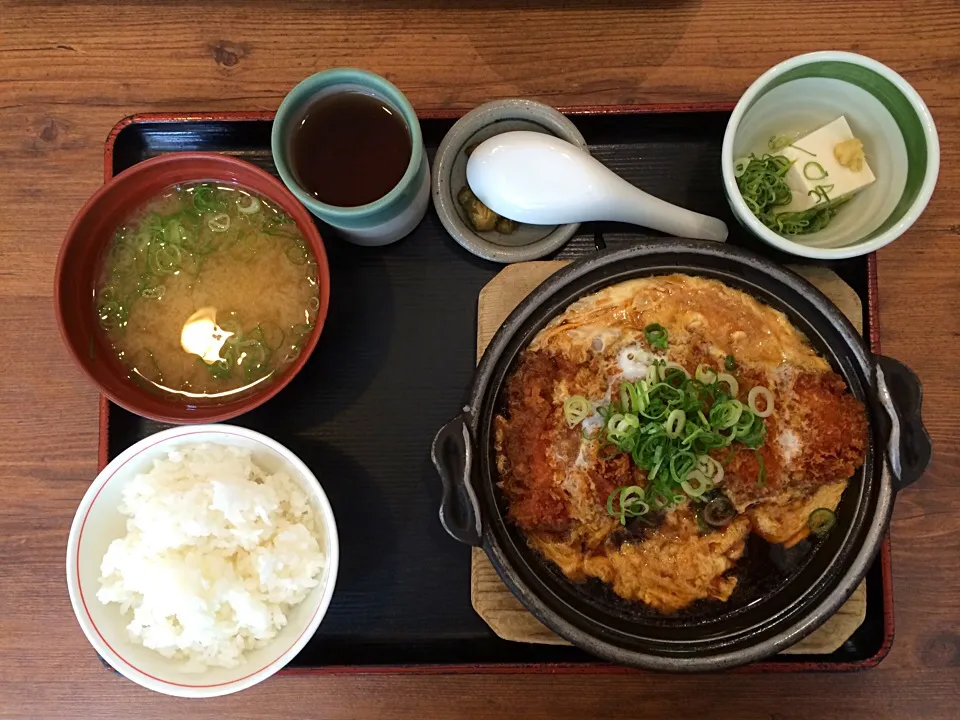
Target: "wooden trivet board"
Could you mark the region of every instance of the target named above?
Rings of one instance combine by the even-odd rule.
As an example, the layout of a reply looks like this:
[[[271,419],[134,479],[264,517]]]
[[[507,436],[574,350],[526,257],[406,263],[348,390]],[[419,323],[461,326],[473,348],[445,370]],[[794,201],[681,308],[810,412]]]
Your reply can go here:
[[[471,601],[474,609],[498,636],[506,640],[531,643],[564,645],[569,644],[546,627],[530,614],[503,583],[482,550],[474,547],[472,555],[471,584]],[[511,311],[534,289],[549,276],[567,263],[563,261],[538,261],[508,265],[480,291],[478,303],[477,353],[478,362],[489,342]],[[782,652],[786,654],[829,654],[839,648],[863,622],[866,612],[866,586],[862,582],[845,604],[819,629],[803,640]],[[793,267],[794,271],[803,276],[834,302],[862,334],[862,308],[860,299],[854,290],[832,271],[814,267]]]

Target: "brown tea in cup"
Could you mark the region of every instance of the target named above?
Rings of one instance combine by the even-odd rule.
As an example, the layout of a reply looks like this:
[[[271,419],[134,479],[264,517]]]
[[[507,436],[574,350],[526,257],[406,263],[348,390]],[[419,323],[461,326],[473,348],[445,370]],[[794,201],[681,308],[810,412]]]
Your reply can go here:
[[[370,203],[384,196],[399,183],[409,165],[412,149],[410,133],[400,113],[375,96],[355,90],[324,95],[313,101],[292,133],[290,151],[293,171],[302,187],[321,202],[338,207],[355,207]]]

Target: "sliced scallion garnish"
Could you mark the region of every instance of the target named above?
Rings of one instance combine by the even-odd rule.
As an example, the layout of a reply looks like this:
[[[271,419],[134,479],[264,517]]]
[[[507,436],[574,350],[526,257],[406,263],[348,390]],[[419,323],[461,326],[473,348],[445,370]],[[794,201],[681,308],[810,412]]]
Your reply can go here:
[[[149,257],[148,266],[149,270],[158,275],[170,275],[175,273],[180,267],[183,254],[178,245],[172,244],[161,244],[156,246],[151,247],[151,253]]]
[[[835,526],[837,521],[836,514],[831,510],[827,508],[817,508],[811,512],[808,518],[807,524],[811,532],[816,536],[821,537],[825,535]]]
[[[628,518],[639,517],[649,512],[650,507],[645,500],[645,490],[638,486],[627,486],[613,490],[608,497],[606,505],[608,514],[618,518],[621,524],[625,525]]]
[[[701,370],[696,378],[691,378],[681,366],[667,368],[662,362],[665,380],[658,369],[649,369],[646,377],[633,382],[622,381],[617,396],[620,400],[596,407],[595,412],[604,422],[581,432],[584,440],[600,443],[596,456],[605,461],[621,454],[628,454],[636,466],[647,473],[646,505],[658,510],[689,498],[699,498],[723,480],[725,464],[735,451],[733,443],[756,450],[765,440],[766,424],[751,408],[733,396],[739,389],[737,380],[726,373],[717,373],[715,378]],[[710,456],[711,452],[728,446],[732,448],[723,463]],[[614,516],[621,517],[618,495],[612,494],[608,499]],[[765,483],[766,469],[758,452],[758,483]],[[582,397],[592,414],[592,406]],[[567,399],[576,402],[578,397]]]
[[[756,386],[749,391],[748,396],[748,405],[751,411],[759,417],[765,418],[771,415],[774,410],[774,398],[772,392],[767,388],[763,386]],[[757,399],[762,397],[765,402],[764,410],[760,410],[757,405]]]
[[[732,398],[736,398],[739,393],[739,383],[730,373],[719,373],[717,376],[717,382],[727,384],[729,390],[729,394]]]
[[[309,257],[306,248],[301,244],[290,244],[285,253],[290,262],[296,265],[302,265],[306,263]]]
[[[697,366],[694,376],[698,381],[708,385],[714,383],[717,377],[717,373],[710,368],[702,364]]]
[[[569,397],[564,400],[563,410],[566,421],[572,427],[581,422],[592,414],[592,406],[588,400],[582,396],[578,395]]]
[[[831,200],[828,193],[835,189],[833,185],[818,186],[808,193],[817,198],[817,203],[810,209],[798,212],[783,212],[783,208],[791,203],[793,194],[784,177],[794,161],[780,155],[765,154],[761,156],[751,155],[747,166],[737,178],[737,184],[743,200],[752,213],[767,227],[785,236],[791,236],[816,232],[826,227],[835,215],[837,209],[846,199]]]
[[[816,198],[816,203],[829,203],[831,200],[829,194],[835,188],[835,184],[830,184],[826,185],[816,185],[813,190],[808,191],[808,195]]]
[[[803,175],[807,180],[818,181],[828,177],[828,173],[820,163],[815,161],[806,162],[803,168]]]
[[[658,323],[653,323],[646,326],[644,330],[646,340],[652,348],[666,350],[668,347],[668,334],[666,329]]]
[[[231,222],[229,215],[225,213],[217,213],[207,219],[207,225],[212,232],[219,233],[225,232],[230,228]]]
[[[237,208],[240,213],[245,214],[252,214],[257,212],[261,206],[259,199],[251,195],[241,195],[237,200]]]

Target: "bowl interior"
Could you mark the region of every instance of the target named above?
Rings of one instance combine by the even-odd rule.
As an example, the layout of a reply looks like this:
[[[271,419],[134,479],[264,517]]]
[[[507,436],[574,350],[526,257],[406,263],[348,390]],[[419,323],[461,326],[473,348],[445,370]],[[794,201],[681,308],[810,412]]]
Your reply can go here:
[[[312,633],[306,633],[314,621],[319,622],[328,604],[336,574],[337,539],[330,509],[315,478],[305,476],[300,467],[280,452],[247,433],[235,434],[228,429],[208,430],[186,428],[173,431],[174,436],[159,440],[155,436],[130,449],[109,465],[96,480],[79,508],[68,546],[68,582],[78,619],[94,646],[112,666],[130,679],[166,693],[190,695],[220,694],[253,684],[280,668],[282,664],[263,673],[290,649],[299,649],[298,640],[307,641]],[[319,583],[298,606],[287,613],[288,623],[266,646],[246,653],[243,662],[235,668],[209,668],[200,674],[183,671],[183,661],[169,659],[129,639],[125,628],[130,619],[115,602],[105,606],[95,598],[100,585],[100,564],[110,542],[124,535],[126,517],[118,511],[124,486],[139,473],[149,470],[153,462],[177,446],[199,442],[211,442],[251,449],[255,462],[270,472],[284,470],[299,483],[310,499],[320,528],[320,545],[328,560]]]
[[[841,115],[846,116],[854,135],[863,141],[867,161],[876,176],[876,182],[856,195],[834,218],[826,229],[795,240],[814,247],[830,248],[843,246],[867,237],[880,226],[896,207],[906,186],[908,162],[906,146],[895,119],[879,100],[867,91],[848,82],[832,78],[801,78],[778,86],[761,96],[744,114],[734,140],[734,157],[769,152],[768,143],[772,136],[801,136],[830,122]]]
[[[553,135],[569,142],[589,153],[586,142],[574,125],[555,109],[537,102],[519,99],[508,99],[479,106],[459,120],[445,137],[438,150],[434,165],[432,189],[434,204],[444,227],[458,243],[481,257],[498,262],[519,262],[539,258],[559,248],[576,233],[579,223],[555,226],[520,224],[513,234],[504,234],[494,231],[479,233],[472,228],[463,209],[457,199],[458,192],[467,184],[466,171],[469,149],[496,135],[513,131],[530,131]]]
[[[766,84],[744,98],[747,104],[735,129],[731,154],[723,156],[725,164],[747,154],[770,152],[768,141],[775,136],[803,136],[844,114],[854,135],[863,141],[867,160],[876,177],[876,182],[856,195],[833,219],[826,229],[808,235],[779,239],[785,247],[795,243],[807,248],[827,250],[852,247],[870,242],[900,224],[904,230],[913,221],[906,219],[928,184],[928,163],[938,163],[938,149],[929,147],[926,133],[932,132],[932,123],[922,102],[898,75],[871,61],[867,64],[830,60],[821,60],[799,65],[769,79]],[[762,236],[773,233],[762,226],[742,203],[730,202],[741,223]]]
[[[98,191],[78,214],[64,241],[58,262],[55,289],[57,314],[63,339],[79,365],[111,400],[134,413],[166,422],[189,423],[223,420],[241,414],[276,394],[303,366],[314,348],[325,318],[329,301],[329,269],[323,243],[310,215],[278,180],[253,165],[231,157],[202,153],[184,153],[159,157],[137,165],[122,173]],[[98,327],[95,318],[93,294],[101,257],[117,228],[132,212],[165,189],[176,184],[204,180],[237,185],[271,200],[292,218],[310,245],[317,262],[320,303],[315,326],[300,355],[280,376],[262,388],[221,403],[194,405],[155,393],[133,382]]]

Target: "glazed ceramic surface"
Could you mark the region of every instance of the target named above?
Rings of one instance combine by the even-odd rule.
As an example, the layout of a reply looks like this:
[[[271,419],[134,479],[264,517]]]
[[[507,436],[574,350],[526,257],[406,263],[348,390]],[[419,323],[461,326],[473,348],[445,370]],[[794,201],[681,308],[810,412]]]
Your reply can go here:
[[[482,143],[470,156],[467,166],[467,182],[478,198],[498,214],[522,223],[553,224],[603,220],[623,222],[646,226],[674,236],[719,241],[725,241],[729,232],[723,221],[670,204],[635,187],[585,152],[561,139],[537,133],[519,131],[498,135]]]
[[[932,194],[939,171],[939,142],[934,122],[923,100],[904,78],[881,63],[850,52],[817,52],[789,59],[766,72],[750,86],[733,111],[725,133],[722,152],[722,170],[726,197],[739,223],[758,238],[785,252],[810,258],[833,259],[852,257],[875,251],[901,236],[923,212]],[[844,115],[855,137],[863,141],[866,158],[877,179],[875,183],[856,195],[834,217],[827,228],[809,235],[786,238],[764,226],[750,211],[740,195],[733,172],[735,159],[753,153],[767,153],[770,137],[804,135]]]
[[[551,107],[526,99],[507,99],[481,105],[458,120],[443,139],[435,157],[433,172],[433,202],[444,228],[462,246],[479,257],[501,263],[519,262],[540,258],[561,248],[579,229],[579,222],[563,224],[535,224],[521,223],[514,233],[478,232],[471,227],[456,197],[461,188],[467,185],[468,150],[472,151],[485,141],[505,133],[521,131],[562,138],[584,152],[589,153],[586,141],[571,121]]]
[[[144,161],[116,176],[97,191],[80,211],[68,231],[61,248],[55,275],[55,308],[62,338],[74,359],[85,373],[110,400],[131,412],[160,421],[179,423],[213,422],[235,417],[261,404],[280,392],[306,363],[315,347],[326,317],[329,304],[330,276],[324,244],[310,215],[282,184],[268,173],[242,160],[217,153],[176,153]],[[209,180],[238,185],[267,198],[292,218],[310,246],[318,265],[319,306],[314,327],[296,360],[273,381],[248,395],[216,404],[194,405],[165,397],[133,382],[98,329],[93,304],[93,294],[100,257],[119,226],[132,212],[165,189],[174,185],[199,180]]]
[[[345,239],[358,245],[379,246],[395,242],[412,232],[422,219],[429,205],[430,191],[430,171],[424,148],[419,121],[413,108],[400,90],[383,77],[367,71],[350,68],[341,68],[317,73],[302,81],[282,101],[273,123],[271,138],[271,150],[277,170],[286,186],[313,214],[332,227]],[[291,134],[301,121],[307,108],[319,98],[341,92],[359,92],[376,97],[401,115],[410,133],[411,155],[406,171],[395,187],[382,197],[370,203],[354,207],[338,207],[320,201],[302,187],[294,174],[290,157]]]

